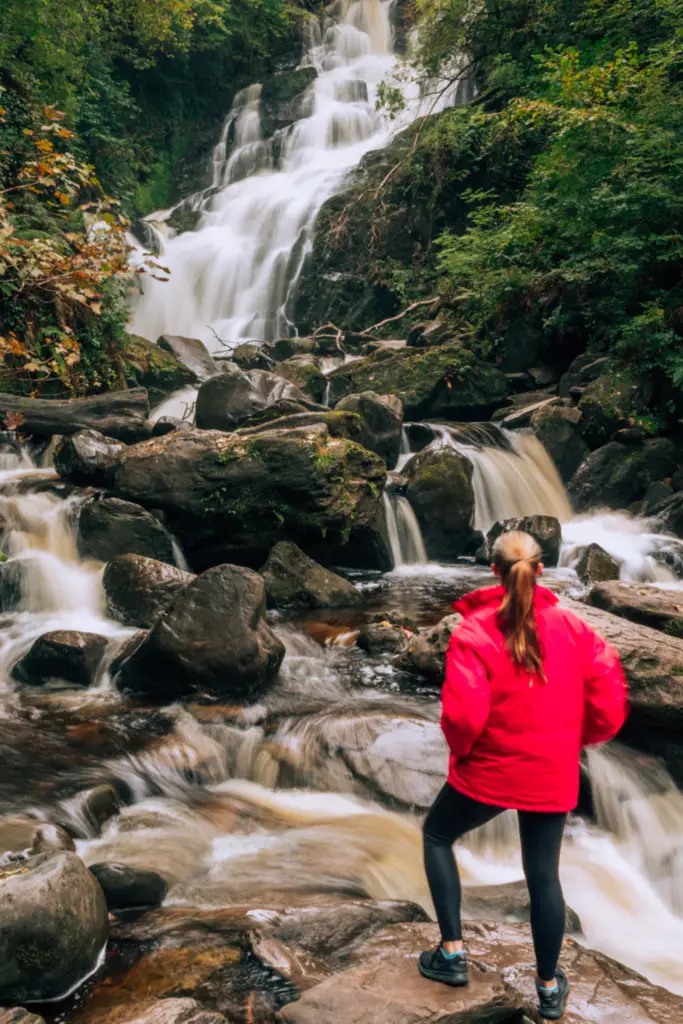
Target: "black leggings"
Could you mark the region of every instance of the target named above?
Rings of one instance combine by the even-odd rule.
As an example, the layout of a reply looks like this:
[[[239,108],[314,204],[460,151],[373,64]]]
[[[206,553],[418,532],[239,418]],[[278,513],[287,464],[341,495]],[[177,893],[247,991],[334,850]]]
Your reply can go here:
[[[559,863],[564,826],[568,815],[561,813],[518,811],[524,873],[530,894],[530,917],[539,978],[551,982],[555,976],[565,930],[565,906],[559,875]],[[427,816],[423,829],[425,866],[432,897],[444,942],[461,940],[461,884],[452,846],[457,839],[501,814],[504,808],[484,804],[467,797],[446,783],[437,797]]]

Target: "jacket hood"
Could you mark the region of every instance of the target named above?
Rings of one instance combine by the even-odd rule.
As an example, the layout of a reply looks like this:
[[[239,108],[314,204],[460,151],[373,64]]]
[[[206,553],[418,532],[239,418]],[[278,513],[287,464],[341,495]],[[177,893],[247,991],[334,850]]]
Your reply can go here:
[[[465,617],[487,608],[494,607],[500,604],[505,594],[505,589],[501,584],[477,590],[466,595],[454,603],[453,609]],[[535,591],[534,600],[534,608],[539,609],[556,605],[559,599],[550,590],[537,584]]]

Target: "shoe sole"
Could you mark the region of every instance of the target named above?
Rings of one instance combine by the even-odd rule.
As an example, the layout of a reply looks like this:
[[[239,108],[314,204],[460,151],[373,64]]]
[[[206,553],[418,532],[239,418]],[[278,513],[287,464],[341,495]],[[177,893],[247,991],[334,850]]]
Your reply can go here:
[[[448,985],[448,986],[458,988],[467,986],[469,982],[469,979],[461,980],[450,979],[439,972],[433,971],[423,967],[422,964],[418,964],[421,975],[430,980]]]

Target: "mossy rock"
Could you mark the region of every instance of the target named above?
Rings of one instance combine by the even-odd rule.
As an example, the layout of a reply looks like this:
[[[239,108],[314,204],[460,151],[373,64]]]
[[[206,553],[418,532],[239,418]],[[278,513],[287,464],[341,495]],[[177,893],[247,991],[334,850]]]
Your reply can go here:
[[[611,366],[609,372],[603,374],[587,386],[579,402],[579,408],[583,417],[581,427],[582,435],[591,448],[595,448],[607,442],[617,430],[631,426],[640,426],[649,434],[656,433],[651,411],[653,394],[652,381],[646,376],[636,376],[630,371]]]
[[[323,400],[327,384],[327,379],[313,358],[305,355],[296,355],[278,364],[275,372],[295,385],[314,402],[319,403]]]
[[[484,418],[504,404],[509,393],[508,381],[499,369],[476,358],[473,353],[458,343],[424,350],[403,349],[395,353],[379,352],[334,371],[329,377],[336,394],[341,390],[346,394],[368,391],[397,396],[403,403],[406,420],[433,417],[461,419]]]
[[[263,135],[269,138],[277,131],[288,127],[301,118],[310,115],[313,111],[313,97],[308,105],[306,93],[317,77],[317,71],[312,67],[304,67],[294,70],[290,70],[270,76],[264,81],[261,93],[261,124]]]
[[[163,399],[166,395],[196,382],[196,374],[181,362],[170,352],[163,350],[157,345],[139,336],[129,335],[124,348],[123,355],[127,381],[130,386],[142,386],[148,389],[151,406]]]
[[[475,506],[475,498],[472,482],[473,468],[470,461],[450,447],[429,449],[415,455],[405,468],[404,472],[408,479],[406,495],[417,516],[429,558],[436,560],[453,561],[464,554],[472,542],[474,535],[473,525]]]

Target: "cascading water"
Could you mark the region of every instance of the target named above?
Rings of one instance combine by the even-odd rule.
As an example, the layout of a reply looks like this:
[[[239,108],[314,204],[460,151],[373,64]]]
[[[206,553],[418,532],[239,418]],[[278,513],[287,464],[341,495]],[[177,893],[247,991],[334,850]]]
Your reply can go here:
[[[316,79],[301,100],[300,119],[291,128],[264,139],[260,85],[253,86],[237,95],[212,158],[212,188],[181,205],[202,212],[198,229],[172,237],[170,231],[154,232],[160,262],[171,271],[171,283],[148,279],[134,305],[131,331],[155,341],[164,332],[200,338],[214,351],[219,340],[229,347],[243,339],[268,340],[293,333],[288,310],[321,205],[340,187],[346,173],[370,150],[386,146],[392,134],[375,107],[377,86],[394,68],[390,14],[393,0],[337,0],[321,18],[309,18],[303,66],[316,69]],[[467,97],[471,80],[464,78],[434,99],[416,84],[406,88],[407,107],[402,123]],[[172,210],[148,217],[148,222],[165,222]]]
[[[384,493],[384,509],[394,569],[408,565],[424,564],[428,562],[428,557],[417,518],[409,502],[403,495]]]

